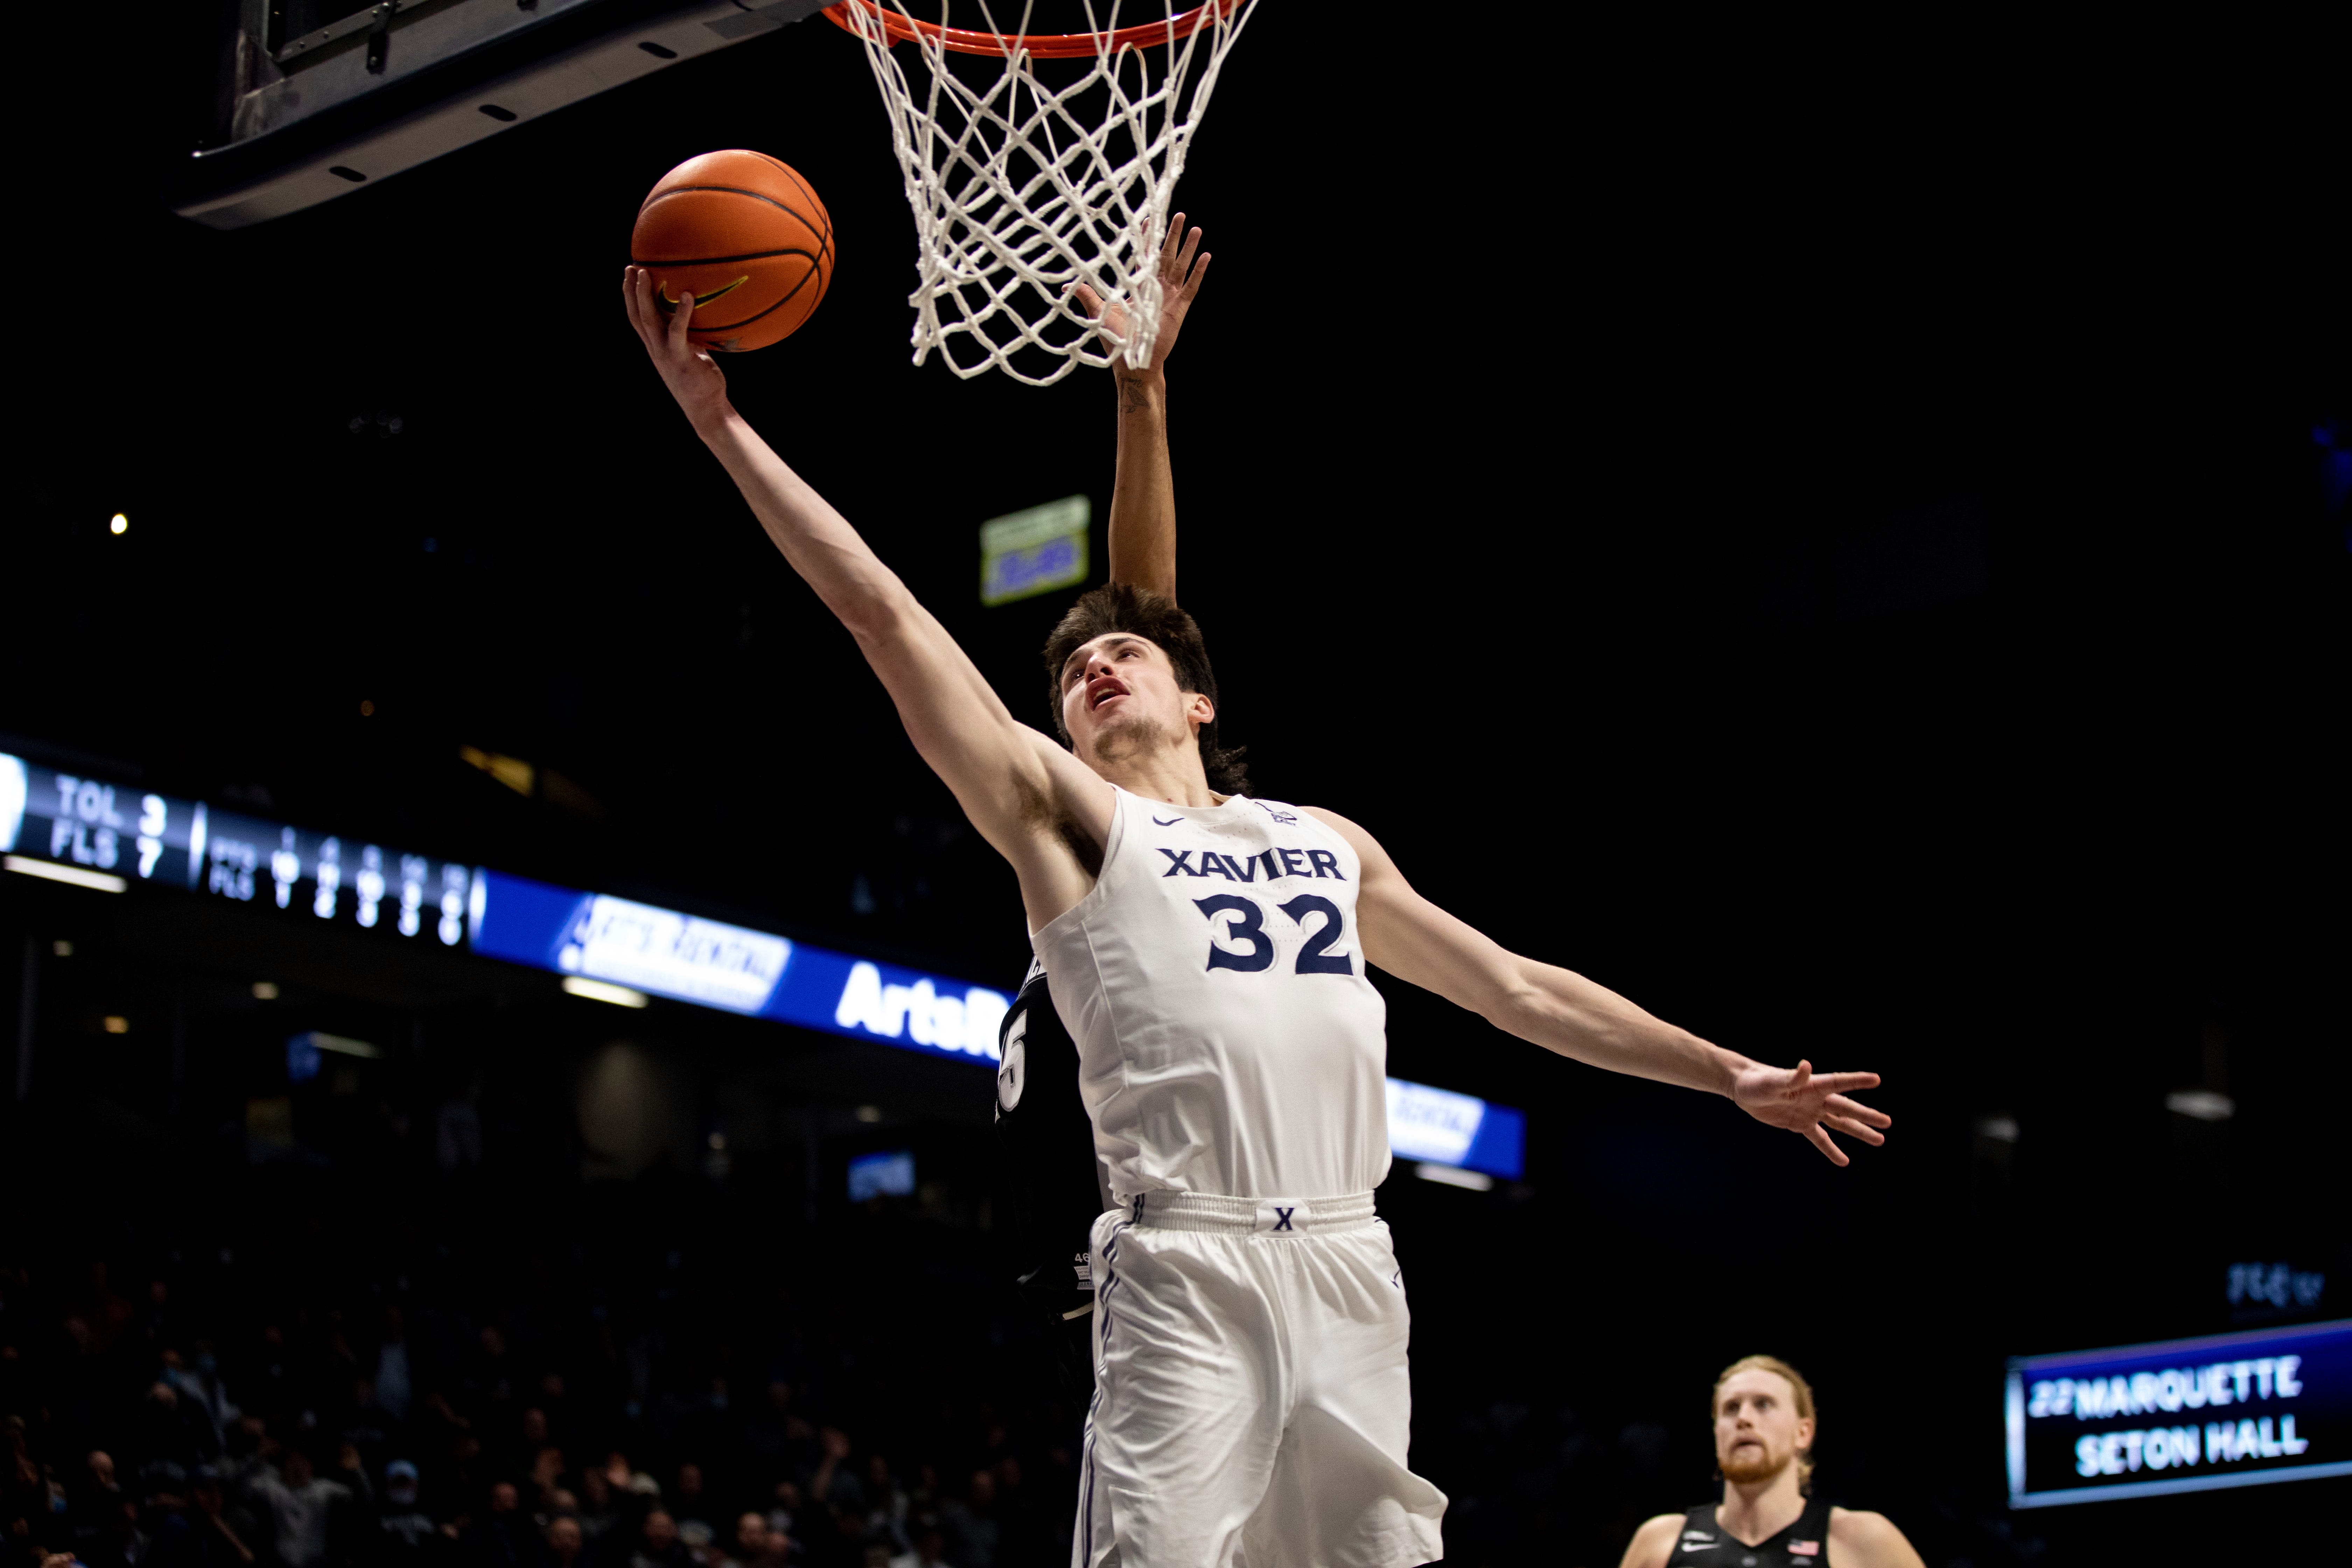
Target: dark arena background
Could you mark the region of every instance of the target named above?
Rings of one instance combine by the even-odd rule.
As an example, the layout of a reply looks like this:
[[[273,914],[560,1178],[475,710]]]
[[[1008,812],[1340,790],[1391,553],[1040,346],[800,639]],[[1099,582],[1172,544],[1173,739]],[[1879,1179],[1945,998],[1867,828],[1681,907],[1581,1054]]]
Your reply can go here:
[[[1380,1195],[1413,1294],[1414,1467],[1446,1490],[1449,1563],[1612,1565],[1641,1520],[1715,1495],[1706,1395],[1717,1368],[1755,1350],[1789,1357],[1821,1396],[1820,1492],[1890,1516],[1937,1566],[2318,1559],[2351,1500],[2352,1396],[2305,1415],[2306,1474],[2275,1485],[2034,1502],[2012,1469],[2011,1359],[2352,1319],[2344,827],[2352,430],[2341,154],[2326,153],[2318,37],[2007,36],[1991,17],[1759,33],[1266,1],[1235,47],[1178,194],[1217,259],[1169,374],[1184,595],[1219,658],[1225,728],[1270,797],[1334,805],[1378,833],[1424,892],[1496,935],[1759,1060],[1879,1070],[1894,1132],[1843,1171],[1717,1101],[1566,1063],[1387,978],[1391,1073],[1525,1114],[1518,1179],[1399,1162]],[[1014,882],[917,758],[848,639],[778,558],[651,373],[614,297],[637,201],[688,155],[744,146],[790,161],[830,205],[841,258],[824,307],[789,342],[726,363],[735,402],[935,608],[1021,717],[1043,723],[1035,654],[1069,593],[981,605],[979,524],[1084,494],[1101,580],[1114,418],[1100,371],[1041,390],[907,363],[914,237],[874,86],[855,41],[821,20],[765,29],[281,216],[226,228],[188,217],[191,152],[225,146],[248,5],[133,5],[18,61],[0,747],[39,788],[0,891],[7,1048],[0,1150],[0,1566],[306,1568],[755,1568],[940,1560],[965,1568],[1066,1563],[1081,1411],[1011,1284],[988,1063],[666,999],[621,1007],[464,940],[446,871],[588,889],[1010,994],[1029,957]],[[271,838],[247,867],[252,896],[51,874],[57,776],[107,784],[125,846],[146,795],[418,858],[415,937],[272,897]],[[371,11],[267,6],[284,37]]]

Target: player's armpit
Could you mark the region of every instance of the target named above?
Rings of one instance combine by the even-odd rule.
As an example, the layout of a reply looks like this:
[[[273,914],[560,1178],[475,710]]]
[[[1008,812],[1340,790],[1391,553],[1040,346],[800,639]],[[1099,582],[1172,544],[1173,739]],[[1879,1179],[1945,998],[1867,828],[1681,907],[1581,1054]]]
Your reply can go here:
[[[1830,1554],[1834,1568],[1925,1568],[1923,1558],[1893,1522],[1879,1513],[1834,1508],[1831,1510],[1829,1534]]]
[[[1302,808],[1345,838],[1357,856],[1361,871],[1356,918],[1367,961],[1400,977],[1491,1019],[1502,1009],[1516,981],[1515,958],[1500,945],[1433,903],[1414,890],[1384,849],[1363,827],[1325,807]]]
[[[1014,867],[1032,928],[1039,929],[1082,899],[1090,889],[1109,834],[1115,797],[1112,787],[1041,732],[1018,721],[934,616],[908,595],[896,623],[873,632],[856,630],[861,649],[886,686],[919,754],[950,788],[977,829]]]
[[[1664,1568],[1672,1555],[1685,1517],[1678,1514],[1664,1514],[1651,1518],[1640,1527],[1621,1561],[1620,1568]]]

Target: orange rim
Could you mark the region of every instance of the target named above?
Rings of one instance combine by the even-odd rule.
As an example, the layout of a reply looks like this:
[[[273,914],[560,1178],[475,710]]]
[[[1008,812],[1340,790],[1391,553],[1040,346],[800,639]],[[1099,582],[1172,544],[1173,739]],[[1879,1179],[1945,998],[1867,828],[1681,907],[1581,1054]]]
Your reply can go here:
[[[1001,57],[1017,50],[1040,58],[1090,57],[1130,47],[1141,47],[1190,36],[1214,14],[1230,14],[1242,0],[1213,0],[1175,16],[1102,33],[1006,36],[985,31],[953,28],[912,18],[877,0],[839,0],[823,12],[836,26],[855,34],[859,30],[846,15],[854,7],[863,10],[878,22],[892,41],[932,41],[952,52]]]

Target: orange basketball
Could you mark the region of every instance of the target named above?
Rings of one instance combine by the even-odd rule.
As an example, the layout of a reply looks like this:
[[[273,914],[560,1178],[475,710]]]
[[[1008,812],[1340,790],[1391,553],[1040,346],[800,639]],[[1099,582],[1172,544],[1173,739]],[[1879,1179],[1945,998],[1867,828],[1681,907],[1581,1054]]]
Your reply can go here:
[[[717,352],[746,352],[782,341],[804,322],[826,292],[834,260],[834,237],[829,215],[808,183],[787,164],[760,153],[734,150],[705,153],[678,165],[658,182],[639,210],[631,239],[631,262],[652,270],[657,305],[667,314],[686,291],[696,297],[690,337],[698,344]]]

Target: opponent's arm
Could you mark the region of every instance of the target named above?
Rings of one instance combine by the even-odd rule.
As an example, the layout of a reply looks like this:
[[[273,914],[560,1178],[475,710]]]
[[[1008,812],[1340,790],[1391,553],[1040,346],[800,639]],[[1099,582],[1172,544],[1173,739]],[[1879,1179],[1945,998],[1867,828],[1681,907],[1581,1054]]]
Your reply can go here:
[[[918,752],[950,787],[982,835],[1015,864],[1028,896],[1038,844],[1053,839],[1053,824],[1069,818],[1099,844],[1108,831],[1111,791],[1066,752],[1013,717],[962,650],[838,512],[780,458],[727,401],[724,377],[711,355],[688,339],[693,300],[686,295],[667,321],[655,305],[650,272],[632,267],[625,275],[625,293],[633,326],[698,436],[724,465],[778,549],[847,629],[887,689]]]
[[[1362,864],[1357,916],[1366,960],[1484,1016],[1498,1027],[1564,1056],[1618,1072],[1726,1095],[1759,1121],[1803,1134],[1833,1163],[1843,1166],[1849,1159],[1826,1133],[1825,1126],[1876,1145],[1891,1119],[1848,1098],[1848,1091],[1875,1087],[1880,1078],[1866,1072],[1814,1075],[1808,1061],[1790,1070],[1763,1066],[1656,1018],[1609,989],[1568,970],[1518,956],[1416,893],[1376,840],[1356,825],[1327,810],[1307,809],[1348,839]]]
[[[1621,1568],[1666,1568],[1686,1519],[1681,1513],[1653,1516],[1640,1527],[1621,1561]]]
[[[1830,1519],[1830,1545],[1837,1568],[1926,1568],[1923,1559],[1900,1531],[1881,1513],[1832,1508]]]
[[[1112,366],[1118,414],[1117,466],[1108,526],[1110,581],[1133,584],[1174,599],[1176,591],[1176,520],[1166,422],[1166,362],[1207,270],[1210,256],[1197,253],[1202,229],[1184,229],[1185,214],[1174,214],[1158,263],[1163,292],[1160,318],[1149,366],[1133,370],[1114,351]],[[1116,303],[1108,308],[1090,287],[1079,283],[1073,291],[1080,305],[1114,334],[1125,331],[1126,310]]]

